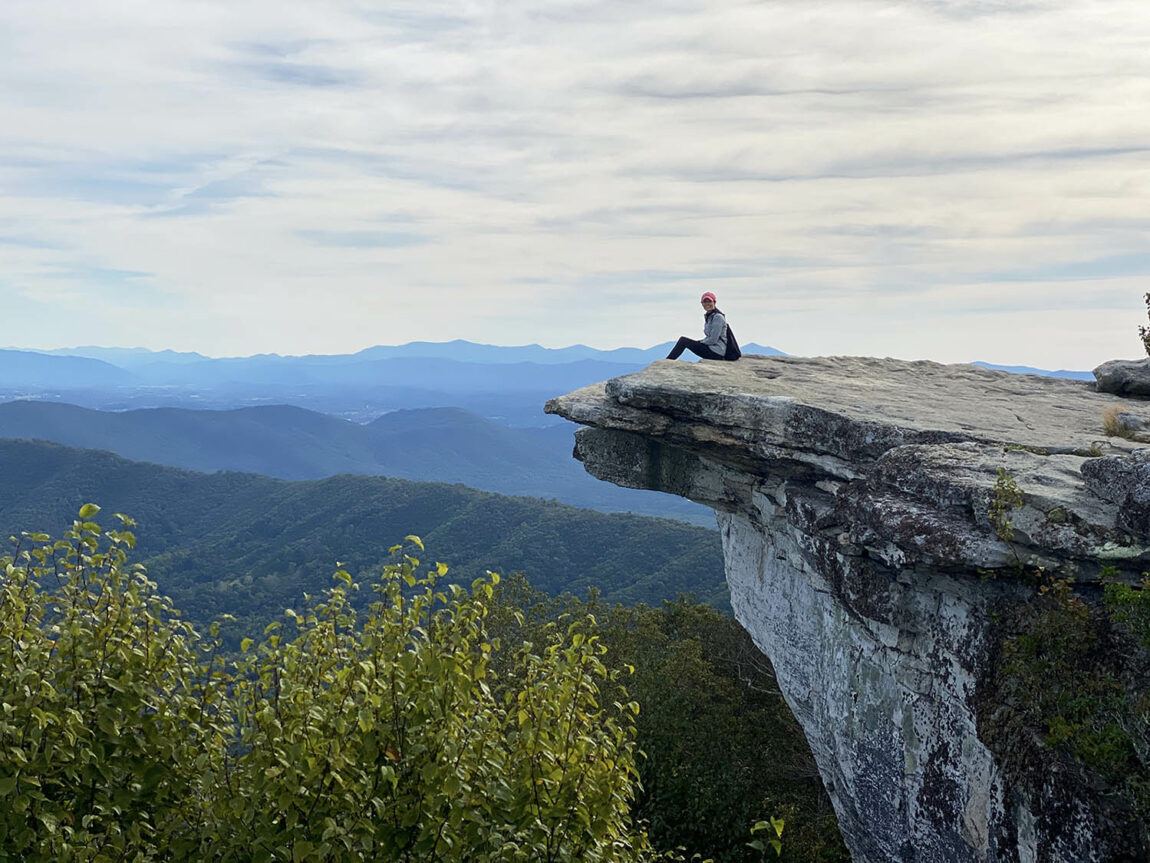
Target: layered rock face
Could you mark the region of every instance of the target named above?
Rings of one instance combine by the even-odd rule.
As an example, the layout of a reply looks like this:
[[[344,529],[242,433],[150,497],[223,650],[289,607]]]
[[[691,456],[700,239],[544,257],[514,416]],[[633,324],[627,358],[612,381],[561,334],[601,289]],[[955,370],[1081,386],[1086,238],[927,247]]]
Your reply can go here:
[[[573,392],[548,404],[548,410],[590,427],[577,434],[576,455],[595,476],[624,486],[665,491],[711,506],[718,514],[734,613],[773,664],[784,695],[805,731],[855,861],[1105,861],[1130,853],[1080,794],[1055,775],[1037,795],[1012,784],[979,732],[979,705],[995,637],[996,609],[1033,596],[1034,582],[1018,577],[1019,565],[1073,577],[1081,585],[1097,581],[1104,564],[1133,579],[1150,567],[1150,461],[1129,441],[1104,436],[1102,414],[1116,405],[1140,415],[1148,406],[1093,391],[1090,384],[930,363],[851,358],[745,358],[738,363],[661,361],[638,373]]]

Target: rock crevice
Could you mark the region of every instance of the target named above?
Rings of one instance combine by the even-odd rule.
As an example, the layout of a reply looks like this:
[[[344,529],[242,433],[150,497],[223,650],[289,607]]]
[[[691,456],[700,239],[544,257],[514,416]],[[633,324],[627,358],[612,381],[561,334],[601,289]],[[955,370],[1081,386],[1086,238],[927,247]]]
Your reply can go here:
[[[1106,437],[1101,417],[1116,404],[1132,404],[1076,381],[1010,375],[963,366],[853,358],[746,358],[737,364],[657,362],[643,371],[555,398],[546,409],[588,426],[576,435],[576,454],[594,476],[622,485],[679,494],[716,510],[734,613],[774,665],[784,695],[807,734],[853,856],[858,861],[968,861],[1108,860],[1116,851],[1097,815],[1073,788],[1050,787],[1041,801],[1012,786],[979,732],[977,703],[995,636],[995,608],[1029,599],[1035,585],[1016,576],[1020,568],[1040,568],[1090,585],[1106,566],[1133,580],[1150,567],[1150,463],[1131,441]]]

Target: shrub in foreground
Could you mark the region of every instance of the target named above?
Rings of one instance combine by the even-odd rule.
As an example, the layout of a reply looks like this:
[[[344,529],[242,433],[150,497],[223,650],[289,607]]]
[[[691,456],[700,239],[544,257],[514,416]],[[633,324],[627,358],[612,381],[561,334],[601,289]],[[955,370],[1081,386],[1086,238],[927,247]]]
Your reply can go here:
[[[62,540],[26,534],[11,556],[0,559],[0,861],[194,861],[631,861],[648,856],[646,836],[630,822],[635,785],[635,707],[601,659],[605,651],[590,617],[540,630],[534,642],[502,645],[489,639],[485,624],[496,576],[476,581],[469,590],[439,582],[447,567],[421,570],[419,560],[395,547],[396,560],[384,568],[367,611],[357,613],[349,599],[360,587],[342,570],[326,594],[241,645],[240,656],[225,656],[214,631],[203,635],[185,621],[127,554],[136,542],[125,517],[121,529],[102,531],[89,504]]]
[[[632,810],[657,848],[719,863],[757,863],[763,859],[815,863],[846,863],[850,859],[805,737],[779,693],[772,667],[737,621],[714,608],[681,598],[656,607],[615,605],[593,594],[584,601],[569,595],[552,597],[532,587],[522,576],[513,575],[498,586],[488,628],[508,641],[536,638],[536,628],[593,614],[610,651],[605,658],[609,666],[628,674],[628,690],[641,707],[636,726],[641,786]],[[780,857],[773,850],[785,823],[784,851]],[[764,825],[754,837],[747,830],[755,824]]]

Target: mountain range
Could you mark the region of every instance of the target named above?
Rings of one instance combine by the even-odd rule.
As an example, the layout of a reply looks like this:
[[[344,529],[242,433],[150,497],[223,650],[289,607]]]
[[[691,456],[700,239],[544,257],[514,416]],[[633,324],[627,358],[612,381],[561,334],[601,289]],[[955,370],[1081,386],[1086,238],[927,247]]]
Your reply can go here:
[[[0,528],[4,535],[41,530],[58,537],[85,502],[103,505],[106,524],[113,525],[110,513],[124,512],[138,520],[139,547],[135,556],[192,620],[203,622],[221,613],[264,619],[327,585],[338,560],[354,573],[362,573],[388,559],[388,548],[408,534],[420,535],[428,547],[426,559],[449,562],[454,576],[467,581],[489,570],[526,572],[534,585],[551,593],[599,588],[607,598],[624,602],[657,602],[685,591],[723,607],[726,591],[718,532],[664,519],[598,513],[531,498],[501,496],[459,486],[372,477],[339,476],[321,480],[294,482],[235,472],[206,474],[125,460],[113,454],[40,442],[0,440]]]
[[[399,345],[378,345],[347,355],[294,355],[267,354],[229,358],[212,358],[196,352],[157,351],[141,348],[113,348],[90,346],[45,350],[42,354],[94,358],[125,368],[138,368],[156,364],[181,364],[248,361],[263,363],[342,364],[400,358],[437,359],[486,364],[528,363],[554,365],[588,360],[602,362],[643,365],[666,356],[674,342],[666,342],[645,349],[628,347],[604,350],[579,344],[562,348],[547,348],[537,344],[514,346],[491,345],[459,339],[445,342],[416,341]],[[781,356],[781,351],[771,347],[750,343],[743,348],[746,353]]]
[[[58,360],[62,375],[54,380],[60,385],[77,383],[70,375],[84,359],[94,371],[100,363],[121,371],[108,381],[123,386],[174,386],[200,388],[234,388],[254,385],[303,387],[358,388],[387,385],[444,392],[481,392],[535,390],[556,392],[632,371],[666,355],[671,343],[646,349],[625,348],[603,352],[583,345],[553,350],[536,345],[509,347],[480,344],[459,340],[442,343],[415,342],[400,346],[377,346],[349,355],[286,356],[271,354],[232,358],[209,358],[198,354],[96,347],[65,349],[46,353],[4,352],[12,357],[0,357],[0,374],[22,354],[24,366],[34,362],[42,378],[53,365],[48,357]],[[747,353],[780,354],[775,348],[747,345]],[[17,377],[15,369],[6,379]]]
[[[592,479],[572,457],[574,425],[566,424],[537,428],[511,428],[455,407],[392,411],[365,425],[292,406],[263,406],[220,411],[165,408],[107,412],[58,403],[15,401],[0,404],[0,438],[47,440],[68,446],[106,450],[130,459],[203,471],[244,471],[287,479],[313,479],[342,474],[379,475],[425,481],[456,483],[504,494],[540,497],[604,511],[628,511],[675,518],[713,527],[714,515],[707,509],[675,497],[614,486]]]
[[[73,388],[119,387],[131,385],[137,380],[131,372],[101,360],[77,356],[60,357],[26,351],[0,350],[0,387],[53,388],[64,384]]]
[[[1015,374],[1027,374],[1048,377],[1053,377],[1087,381],[1095,381],[1093,371],[1055,370],[1049,370],[1026,366],[997,364],[979,361],[975,361],[971,365],[993,370],[1004,371]]]
[[[512,426],[545,426],[558,422],[542,413],[542,405],[554,395],[639,369],[665,354],[670,345],[602,351],[583,346],[549,350],[538,345],[507,347],[456,341],[440,343],[417,342],[399,346],[378,346],[348,355],[283,356],[272,354],[233,358],[211,358],[195,353],[125,348],[81,347],[48,352],[0,351],[0,401],[19,399],[51,400],[108,410],[154,407],[234,408],[253,405],[290,404],[363,422],[396,409],[456,406]],[[747,345],[747,352],[780,353],[771,347]]]

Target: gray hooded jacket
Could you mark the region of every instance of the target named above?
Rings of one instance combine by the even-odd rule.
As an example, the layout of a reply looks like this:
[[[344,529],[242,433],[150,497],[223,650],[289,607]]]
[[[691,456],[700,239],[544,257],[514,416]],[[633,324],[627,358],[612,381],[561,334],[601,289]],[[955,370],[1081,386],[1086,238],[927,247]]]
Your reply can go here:
[[[727,329],[724,313],[716,309],[706,314],[704,338],[700,341],[719,357],[725,357],[727,345]]]

